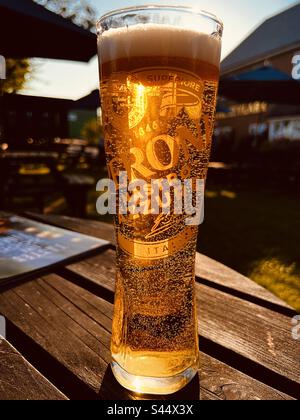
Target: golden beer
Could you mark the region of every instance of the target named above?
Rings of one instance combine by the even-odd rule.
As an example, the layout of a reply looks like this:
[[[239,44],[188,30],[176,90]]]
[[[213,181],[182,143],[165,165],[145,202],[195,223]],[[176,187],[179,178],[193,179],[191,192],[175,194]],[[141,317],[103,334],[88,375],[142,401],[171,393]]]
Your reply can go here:
[[[103,30],[107,17],[99,22],[99,47],[102,107],[107,161],[110,176],[120,191],[120,172],[126,172],[129,181],[143,179],[151,189],[151,180],[164,180],[206,179],[213,131],[219,72],[221,25],[218,36],[213,37],[198,30],[157,23],[139,23]],[[117,272],[115,306],[112,335],[112,369],[118,381],[125,387],[134,391],[158,394],[167,394],[177,391],[192,379],[198,370],[198,337],[195,298],[195,260],[198,226],[186,225],[186,214],[163,213],[164,201],[159,199],[160,214],[151,213],[151,200],[149,195],[147,206],[150,210],[143,214],[120,214],[118,201],[115,222],[117,242]]]

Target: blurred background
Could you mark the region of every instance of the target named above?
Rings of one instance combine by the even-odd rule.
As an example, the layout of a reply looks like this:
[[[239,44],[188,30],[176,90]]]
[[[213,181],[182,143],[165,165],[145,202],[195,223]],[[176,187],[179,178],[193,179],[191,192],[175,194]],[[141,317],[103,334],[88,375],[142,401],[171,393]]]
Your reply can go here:
[[[287,0],[268,0],[262,1],[232,0],[227,1],[211,0],[201,2],[201,7],[218,15],[224,20],[225,28],[220,87],[211,163],[207,183],[205,217],[199,236],[199,251],[244,274],[273,292],[300,311],[300,97],[300,3]],[[99,0],[0,0],[0,54],[6,58],[6,80],[2,74],[0,113],[0,209],[22,213],[26,211],[61,214],[98,220],[103,218],[97,215],[95,205],[97,197],[95,183],[106,174],[96,52],[95,23],[100,15],[114,8],[132,5],[137,2],[114,0],[105,5]],[[193,4],[193,2],[167,1],[168,4]],[[110,217],[103,217],[110,224]]]

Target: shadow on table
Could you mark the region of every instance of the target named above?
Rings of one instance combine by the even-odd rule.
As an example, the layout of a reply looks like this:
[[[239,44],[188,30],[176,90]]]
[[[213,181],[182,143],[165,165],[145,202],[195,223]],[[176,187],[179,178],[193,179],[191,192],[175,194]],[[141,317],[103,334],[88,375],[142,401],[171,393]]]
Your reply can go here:
[[[199,375],[197,374],[193,380],[183,389],[173,394],[169,395],[162,395],[164,396],[156,395],[140,394],[129,391],[125,389],[118,383],[113,374],[109,364],[105,373],[98,396],[98,398],[104,400],[168,400],[172,401],[177,400],[199,400],[200,391],[199,380]]]

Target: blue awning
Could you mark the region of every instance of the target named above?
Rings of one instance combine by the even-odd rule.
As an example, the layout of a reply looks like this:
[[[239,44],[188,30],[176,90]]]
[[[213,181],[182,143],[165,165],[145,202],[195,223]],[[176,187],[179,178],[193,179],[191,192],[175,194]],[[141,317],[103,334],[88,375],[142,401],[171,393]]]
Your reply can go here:
[[[293,80],[290,75],[279,70],[271,66],[265,66],[260,68],[249,71],[244,72],[231,76],[222,78],[224,80],[248,81],[289,81]]]
[[[219,89],[219,95],[231,100],[242,103],[245,103],[257,101],[263,101],[268,103],[297,105],[300,104],[300,82],[293,79],[291,75],[280,71],[271,66],[265,66],[260,68],[240,73],[230,76],[225,76],[221,78]]]

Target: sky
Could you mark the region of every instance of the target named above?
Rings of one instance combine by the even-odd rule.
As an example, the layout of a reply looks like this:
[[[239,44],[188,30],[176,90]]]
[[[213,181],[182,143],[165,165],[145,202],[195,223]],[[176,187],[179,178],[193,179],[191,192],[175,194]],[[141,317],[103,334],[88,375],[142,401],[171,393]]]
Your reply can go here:
[[[154,0],[150,1],[144,0],[97,0],[87,0],[95,9],[99,18],[105,13],[111,10],[139,4],[165,4],[174,5],[178,4],[195,6],[212,13],[218,16],[224,22],[224,30],[222,54],[223,59],[229,53],[250,33],[261,23],[268,17],[275,14],[288,7],[299,2],[292,0],[166,0]],[[98,69],[97,58],[95,57],[88,63],[80,63],[65,61],[34,59],[33,64],[35,70],[32,77],[28,82],[26,87],[21,93],[25,94],[50,97],[73,99],[77,99],[86,95],[98,86]]]

